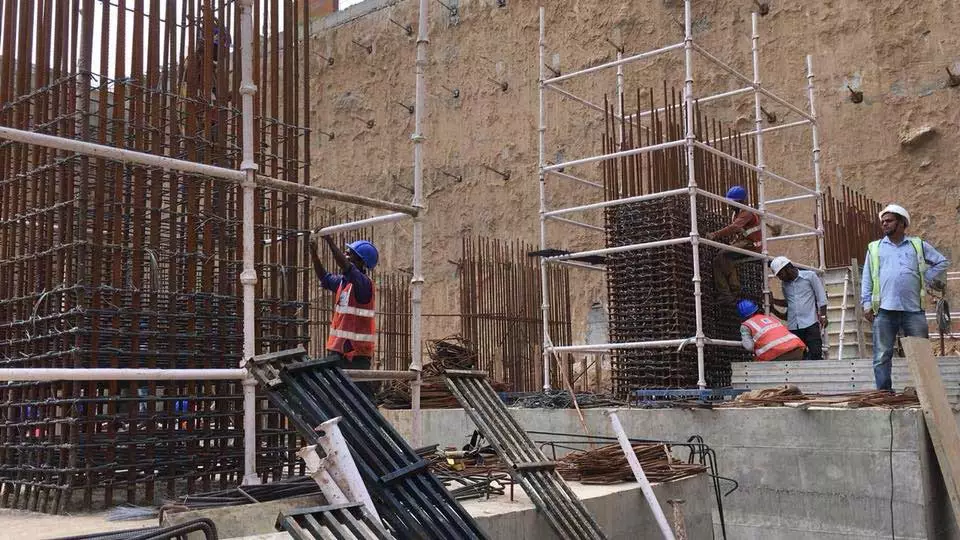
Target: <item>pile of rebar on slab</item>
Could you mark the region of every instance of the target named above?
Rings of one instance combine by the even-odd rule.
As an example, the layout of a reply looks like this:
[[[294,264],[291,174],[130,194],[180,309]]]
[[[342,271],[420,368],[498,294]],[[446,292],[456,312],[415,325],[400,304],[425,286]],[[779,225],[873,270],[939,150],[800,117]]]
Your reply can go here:
[[[565,480],[578,481],[587,484],[610,484],[635,481],[634,474],[621,447],[615,443],[591,450],[573,452],[559,459],[557,463],[557,470]],[[647,444],[633,443],[632,448],[649,482],[668,482],[702,473],[707,470],[703,465],[678,461],[670,455],[670,447],[665,444]]]

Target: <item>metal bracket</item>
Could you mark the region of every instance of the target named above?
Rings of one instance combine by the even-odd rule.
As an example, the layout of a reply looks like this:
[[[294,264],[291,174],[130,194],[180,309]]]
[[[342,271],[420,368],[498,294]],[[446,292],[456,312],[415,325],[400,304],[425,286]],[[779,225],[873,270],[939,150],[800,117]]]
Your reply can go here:
[[[411,464],[385,475],[380,478],[381,483],[385,485],[389,485],[410,475],[426,469],[429,464],[426,460],[422,460]]]

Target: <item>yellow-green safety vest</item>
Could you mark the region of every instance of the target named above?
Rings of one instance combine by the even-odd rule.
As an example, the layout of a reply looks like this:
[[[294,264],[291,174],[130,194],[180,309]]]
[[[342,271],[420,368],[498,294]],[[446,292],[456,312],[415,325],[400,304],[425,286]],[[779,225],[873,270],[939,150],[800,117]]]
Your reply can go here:
[[[879,248],[880,240],[868,243],[868,249],[872,281],[872,311],[876,314],[880,308],[880,295]],[[925,302],[926,290],[924,277],[927,267],[923,252],[922,239],[915,237],[906,237],[910,241],[917,253],[918,267],[920,282],[920,305],[921,309],[925,309]]]

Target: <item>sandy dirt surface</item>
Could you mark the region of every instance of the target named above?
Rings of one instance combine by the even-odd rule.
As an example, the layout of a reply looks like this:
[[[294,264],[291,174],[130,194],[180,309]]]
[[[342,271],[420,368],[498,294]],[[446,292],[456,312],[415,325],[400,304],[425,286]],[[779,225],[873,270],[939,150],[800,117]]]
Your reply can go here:
[[[943,1],[915,3],[889,0],[816,0],[808,2],[770,2],[771,12],[760,19],[760,73],[764,85],[806,110],[805,55],[813,55],[824,183],[836,187],[841,183],[883,203],[897,200],[915,216],[910,233],[922,235],[955,261],[960,253],[960,185],[955,178],[960,162],[960,109],[955,106],[960,89],[948,86],[946,68],[959,73],[960,3]],[[460,238],[481,235],[538,243],[537,112],[538,2],[512,1],[499,8],[493,0],[460,0],[458,19],[431,2],[424,132],[424,181],[427,210],[424,229],[425,313],[458,313]],[[311,29],[311,71],[312,183],[400,202],[411,200],[413,116],[401,105],[413,103],[415,41],[390,21],[416,25],[416,1],[369,1],[353,7],[380,5],[384,8],[333,27],[320,21]],[[564,73],[614,59],[618,43],[628,55],[681,41],[682,1],[674,0],[621,1],[560,0],[538,3],[546,6],[546,64]],[[694,40],[744,73],[750,73],[751,0],[694,2]],[[601,116],[557,94],[547,93],[545,155],[549,162],[599,154]],[[765,135],[765,154],[770,170],[813,186],[810,130],[793,128]],[[626,70],[626,93],[633,98],[653,87],[659,100],[664,82],[679,89],[683,83],[682,54],[631,65]],[[572,311],[574,340],[584,339],[586,313],[593,302],[606,303],[606,291],[598,271],[573,274]],[[410,225],[401,223],[376,227],[383,270],[410,269]],[[705,105],[704,113],[740,130],[753,129],[753,94]],[[602,234],[554,222],[547,233],[550,247],[574,250],[603,248]],[[616,88],[614,71],[564,82],[564,89],[599,105]],[[550,208],[593,202],[602,195],[578,184],[553,178],[547,181]],[[695,62],[695,96],[743,86],[697,56]],[[458,330],[457,318],[426,318],[424,337],[437,338]],[[810,242],[792,241],[778,243],[785,255],[809,261],[814,253]],[[763,104],[780,125],[800,120],[798,113],[766,99]],[[814,207],[800,203],[778,207],[787,217],[811,223]],[[936,130],[932,137],[914,145],[901,144],[901,134],[926,126]],[[590,164],[566,171],[596,181],[600,168]],[[863,91],[863,102],[851,103],[848,86]],[[574,218],[600,225],[600,215],[576,214]],[[768,186],[768,197],[783,196],[780,186]],[[511,172],[508,180],[485,167]],[[333,139],[315,134],[317,130],[335,134]],[[372,46],[370,54],[354,42]],[[330,66],[319,55],[336,60]]]
[[[107,512],[60,516],[20,510],[0,509],[0,537],[9,539],[24,540],[36,540],[89,534],[114,530],[121,530],[157,526],[157,519],[131,521],[107,521]]]

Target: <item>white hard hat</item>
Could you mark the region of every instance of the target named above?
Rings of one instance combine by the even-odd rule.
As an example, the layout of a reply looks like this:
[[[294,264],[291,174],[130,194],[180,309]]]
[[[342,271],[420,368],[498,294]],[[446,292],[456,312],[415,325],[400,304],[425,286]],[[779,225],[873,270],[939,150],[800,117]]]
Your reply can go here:
[[[773,259],[770,264],[771,269],[775,275],[779,273],[782,269],[792,262],[786,257],[782,256],[778,256]]]
[[[904,218],[905,222],[905,226],[908,226],[910,222],[910,218],[909,214],[906,209],[899,205],[895,204],[888,204],[879,214],[879,218],[882,219],[882,216],[887,213],[891,213],[896,214]]]

